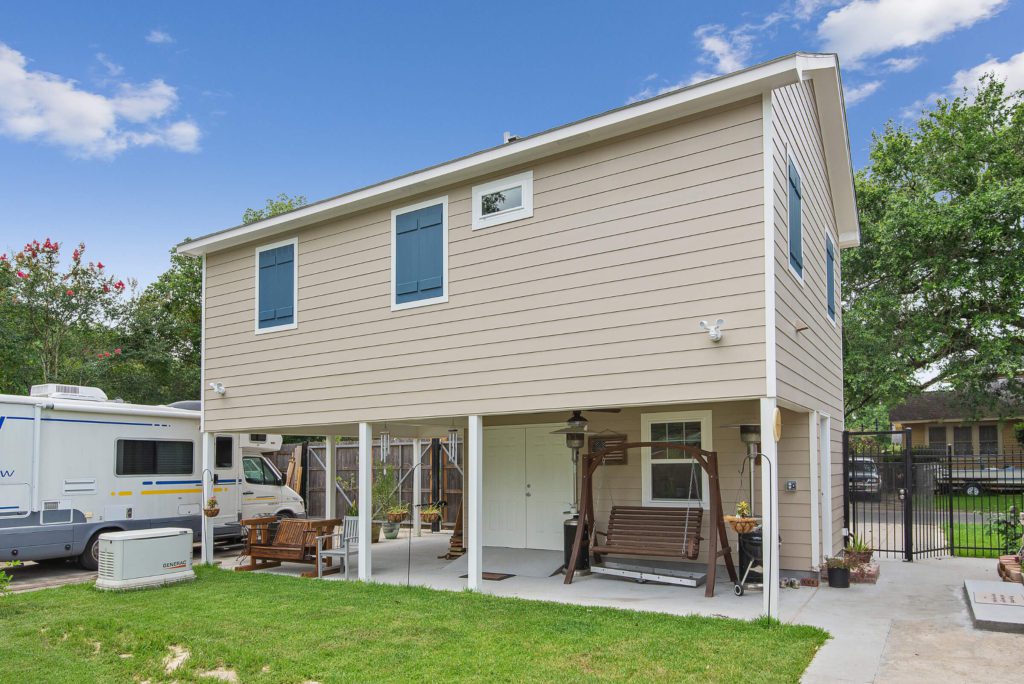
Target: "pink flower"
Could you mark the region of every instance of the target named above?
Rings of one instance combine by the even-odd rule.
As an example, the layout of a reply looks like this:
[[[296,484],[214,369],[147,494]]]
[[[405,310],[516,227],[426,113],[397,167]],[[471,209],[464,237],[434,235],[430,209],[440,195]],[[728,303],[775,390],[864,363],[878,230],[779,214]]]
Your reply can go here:
[[[101,359],[105,358],[104,357],[103,353],[101,353],[97,355],[97,358]]]
[[[72,257],[75,262],[81,261],[80,260],[81,256],[81,252],[77,249],[73,251]]]
[[[27,279],[28,275],[22,271],[18,270],[16,274],[18,278]]]
[[[101,263],[103,262],[99,262],[98,261],[97,266],[99,269],[103,269],[104,267],[105,266]]]
[[[103,291],[106,292],[110,292],[110,288],[108,285],[104,284],[103,287]]]
[[[118,290],[122,290],[125,288],[125,284],[121,281],[119,280],[114,284],[114,288]]]
[[[116,355],[120,355],[122,352],[121,348],[115,348],[114,353]]]
[[[72,296],[74,295],[74,291],[72,289],[68,289],[66,292],[67,297],[68,296]]]
[[[104,352],[104,356],[108,358],[111,357],[111,353],[109,352]]]

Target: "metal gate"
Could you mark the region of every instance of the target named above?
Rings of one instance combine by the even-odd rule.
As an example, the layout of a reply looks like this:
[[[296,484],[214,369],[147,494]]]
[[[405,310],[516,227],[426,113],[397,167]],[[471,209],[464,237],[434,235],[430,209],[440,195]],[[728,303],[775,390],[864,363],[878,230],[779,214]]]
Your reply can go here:
[[[843,442],[844,473],[845,525],[851,535],[856,535],[873,546],[876,556],[912,561],[916,558],[948,555],[952,546],[946,535],[950,527],[951,498],[948,488],[939,486],[948,479],[949,462],[944,454],[916,453],[911,442],[911,431],[845,432]]]

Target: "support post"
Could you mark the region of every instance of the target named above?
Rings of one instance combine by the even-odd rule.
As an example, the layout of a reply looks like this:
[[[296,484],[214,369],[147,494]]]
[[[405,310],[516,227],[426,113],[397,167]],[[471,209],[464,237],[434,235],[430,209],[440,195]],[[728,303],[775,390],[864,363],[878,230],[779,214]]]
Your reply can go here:
[[[464,498],[468,503],[465,509],[466,546],[468,557],[468,589],[480,591],[482,582],[482,481],[483,424],[481,415],[469,416],[466,444],[467,448],[466,456]]]
[[[775,397],[760,399],[761,448],[762,522],[764,575],[763,610],[765,615],[777,619],[779,615],[779,570],[780,555],[778,531],[779,505],[777,442],[774,436],[775,413],[778,404]]]
[[[420,513],[422,502],[422,457],[421,440],[416,437],[413,441],[413,475],[412,514],[413,534],[417,537],[421,536],[421,518]]]
[[[325,498],[324,517],[328,519],[332,519],[337,517],[337,494],[335,485],[336,481],[336,457],[335,438],[332,434],[325,437],[325,446],[324,461],[325,475],[324,494]]]
[[[370,581],[372,573],[371,544],[372,518],[372,430],[370,424],[361,422],[358,428],[358,515],[359,519],[358,548],[358,578],[363,581]]]
[[[440,442],[438,438],[433,438],[431,441],[430,456],[431,460],[431,502],[437,504],[441,499],[442,465]],[[440,519],[431,524],[431,532],[440,532],[442,524]],[[465,481],[463,487],[465,490]]]
[[[811,549],[810,559],[810,570],[816,570],[822,560],[820,540],[820,515],[819,508],[822,488],[819,473],[819,448],[820,444],[819,429],[819,415],[817,411],[810,411],[808,415],[809,470],[810,480]]]
[[[215,453],[215,434],[210,432],[202,432],[202,506],[206,507],[206,503],[214,494],[214,480],[213,473]],[[213,564],[214,520],[204,514],[201,519],[202,523],[201,540],[201,564],[206,565]]]

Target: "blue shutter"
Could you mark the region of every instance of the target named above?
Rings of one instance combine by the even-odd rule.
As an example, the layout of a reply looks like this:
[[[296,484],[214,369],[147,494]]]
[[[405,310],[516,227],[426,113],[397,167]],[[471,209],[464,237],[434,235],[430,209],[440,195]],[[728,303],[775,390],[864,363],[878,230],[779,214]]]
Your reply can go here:
[[[801,214],[802,194],[800,176],[794,164],[790,161],[789,166],[789,253],[790,263],[797,273],[802,276],[803,271]]]
[[[259,253],[259,276],[258,309],[259,315],[258,328],[265,328],[291,324],[294,320],[294,245],[288,245],[264,250]]]
[[[826,237],[826,264],[827,286],[827,309],[829,317],[834,320],[836,315],[835,286],[835,259],[833,243],[830,237]]]
[[[439,204],[398,215],[395,227],[395,303],[400,304],[443,296],[444,289],[444,242],[443,205]]]

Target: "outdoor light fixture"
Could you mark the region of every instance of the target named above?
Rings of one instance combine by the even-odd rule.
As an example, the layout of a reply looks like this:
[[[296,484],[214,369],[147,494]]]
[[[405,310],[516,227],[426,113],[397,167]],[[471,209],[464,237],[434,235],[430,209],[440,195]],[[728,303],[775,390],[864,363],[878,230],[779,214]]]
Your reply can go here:
[[[217,382],[210,382],[209,385],[210,389],[219,395],[223,396],[226,392],[226,389],[223,383]]]
[[[380,461],[385,464],[390,451],[391,441],[391,435],[386,429],[379,434],[380,443]]]
[[[725,322],[724,319],[717,319],[714,324],[710,324],[705,320],[701,320],[699,324],[700,328],[708,333],[709,338],[713,342],[719,342],[722,338],[722,333],[721,329]]]
[[[551,434],[565,434],[566,445],[572,452],[573,478],[573,501],[572,508],[574,515],[578,510],[578,493],[577,489],[578,475],[578,467],[580,450],[584,447],[586,433],[588,429],[588,420],[582,416],[582,411],[573,411],[572,416],[567,420],[566,427],[552,432]]]
[[[448,461],[454,465],[458,465],[458,453],[459,429],[453,426],[448,429]]]

